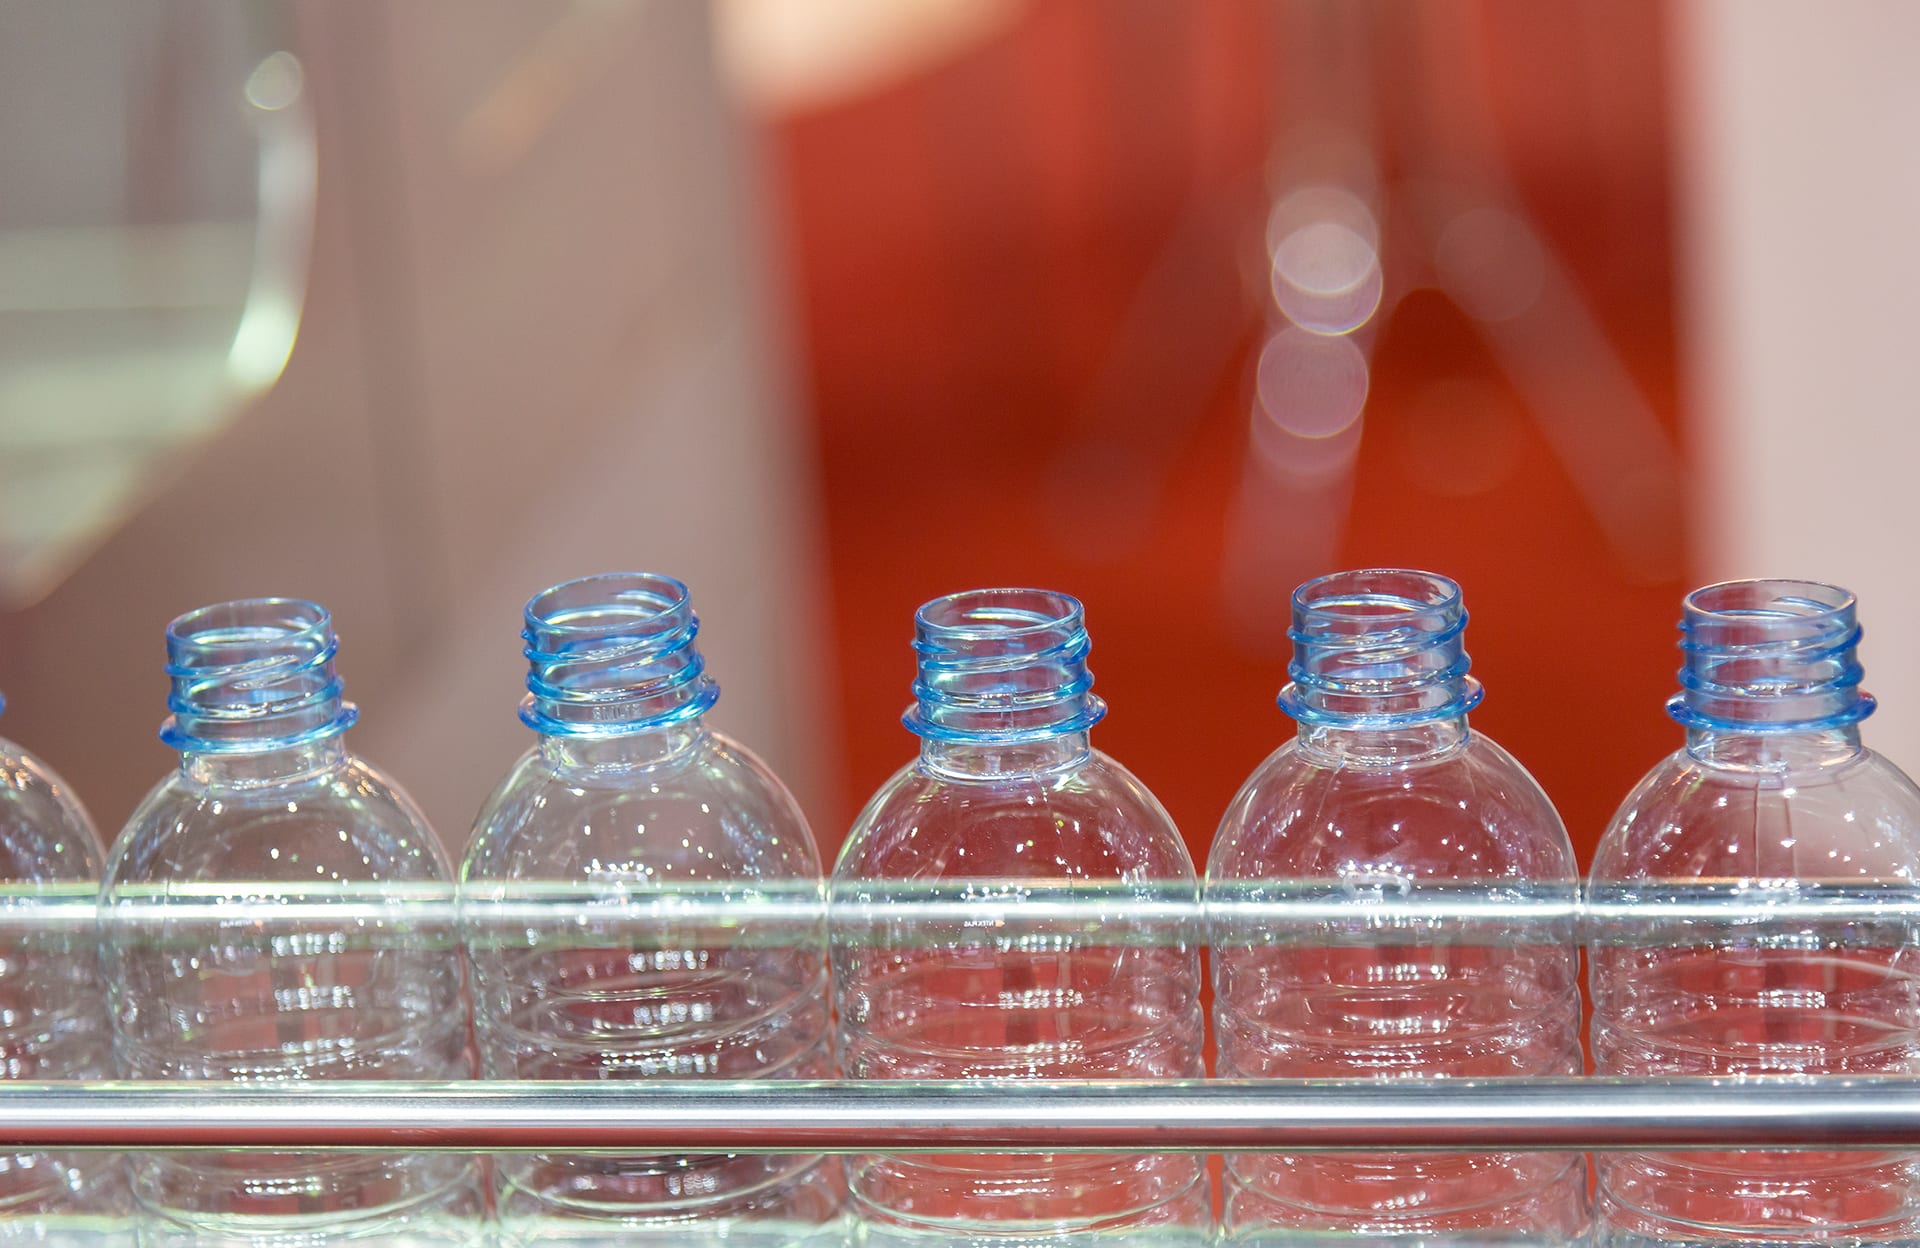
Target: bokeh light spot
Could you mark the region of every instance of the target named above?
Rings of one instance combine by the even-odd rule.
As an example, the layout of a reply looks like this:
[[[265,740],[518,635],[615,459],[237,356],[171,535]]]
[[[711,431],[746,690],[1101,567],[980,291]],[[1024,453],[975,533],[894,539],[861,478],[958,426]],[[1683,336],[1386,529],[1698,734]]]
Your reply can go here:
[[[1276,204],[1266,223],[1272,290],[1277,307],[1295,324],[1314,333],[1333,335],[1349,333],[1365,324],[1379,307],[1384,285],[1378,249],[1378,229],[1370,211],[1357,196],[1335,187],[1307,187],[1290,194]]]
[[[1302,438],[1327,438],[1339,433],[1358,419],[1369,390],[1369,367],[1365,356],[1351,339],[1319,335],[1294,326],[1276,333],[1261,351],[1256,378],[1258,409],[1255,417]]]
[[[292,53],[284,50],[275,52],[262,59],[249,74],[244,89],[248,103],[264,111],[279,111],[297,102],[303,89],[304,73],[301,63]]]

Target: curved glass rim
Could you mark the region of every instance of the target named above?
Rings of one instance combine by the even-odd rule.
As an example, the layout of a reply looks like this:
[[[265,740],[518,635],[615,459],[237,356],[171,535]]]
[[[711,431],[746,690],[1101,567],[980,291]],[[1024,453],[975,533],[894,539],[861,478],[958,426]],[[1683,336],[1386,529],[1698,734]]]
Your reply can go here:
[[[549,632],[589,634],[606,631],[606,618],[617,615],[623,622],[642,623],[663,619],[691,603],[691,591],[686,583],[669,575],[648,572],[624,571],[601,573],[565,580],[540,591],[528,599],[522,611],[528,628]]]
[[[1440,611],[1461,604],[1464,594],[1458,582],[1442,574],[1413,568],[1379,567],[1338,571],[1314,578],[1296,587],[1291,599],[1295,611],[1351,620],[1377,620],[1375,612],[1342,609],[1360,604],[1401,603],[1416,611]],[[1423,597],[1404,591],[1417,589],[1428,591]],[[1369,585],[1369,581],[1383,581],[1387,584]]]
[[[930,600],[917,608],[914,619],[918,630],[925,634],[971,640],[1011,638],[1083,625],[1085,613],[1082,601],[1069,593],[1048,589],[1017,587],[996,587],[960,591]],[[998,610],[999,616],[975,614]],[[943,618],[942,612],[952,611],[953,619]]]
[[[205,605],[177,616],[167,625],[165,637],[171,645],[186,648],[283,637],[294,637],[330,629],[332,622],[331,613],[319,603],[304,598],[272,596],[233,600]]]
[[[1690,591],[1683,600],[1683,607],[1689,619],[1751,622],[1757,617],[1813,622],[1831,618],[1836,620],[1857,609],[1857,596],[1850,590],[1825,582],[1787,578],[1746,578],[1718,582]],[[1803,605],[1814,608],[1810,610],[1788,609]]]

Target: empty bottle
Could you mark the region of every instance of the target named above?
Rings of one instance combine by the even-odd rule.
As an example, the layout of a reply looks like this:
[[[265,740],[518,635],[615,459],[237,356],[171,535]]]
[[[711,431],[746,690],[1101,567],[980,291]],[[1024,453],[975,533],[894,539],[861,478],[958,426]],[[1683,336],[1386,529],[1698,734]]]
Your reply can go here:
[[[788,790],[753,754],[703,723],[719,692],[694,641],[699,627],[684,584],[661,575],[611,574],[562,583],[528,602],[523,635],[530,667],[521,719],[540,736],[482,808],[461,872],[482,1067],[490,1078],[559,1080],[809,1079],[833,1075],[821,865],[808,825]],[[619,1242],[784,1244],[838,1238],[844,1186],[837,1160],[805,1155],[518,1155],[496,1158],[501,1227],[509,1242]],[[803,915],[798,924],[758,921],[783,914]]]
[[[1105,707],[1092,693],[1081,604],[1064,593],[1004,588],[963,593],[928,602],[916,615],[917,702],[904,721],[922,740],[920,757],[889,780],[860,813],[838,859],[833,881],[835,982],[843,1074],[859,1079],[1195,1078],[1203,1073],[1197,932],[1143,930],[1133,918],[1142,903],[1197,902],[1197,881],[1187,849],[1163,808],[1139,781],[1088,742]],[[1197,1155],[1056,1154],[861,1156],[849,1159],[849,1181],[864,1242],[961,1244],[1198,1243],[1210,1232],[1210,1193]]]
[[[1577,1074],[1581,1065],[1577,941],[1571,920],[1578,875],[1568,835],[1548,798],[1517,761],[1466,721],[1481,696],[1462,643],[1467,616],[1457,584],[1418,570],[1340,572],[1300,586],[1293,598],[1293,659],[1279,705],[1298,722],[1297,735],[1256,768],[1226,812],[1211,849],[1207,879],[1220,1077],[1423,1079]],[[1585,1163],[1580,1156],[1541,1153],[1229,1155],[1226,1167],[1225,1239],[1232,1244],[1274,1245],[1321,1241],[1439,1245],[1576,1243],[1588,1226]]]
[[[17,1080],[97,1080],[112,1077],[108,1027],[99,981],[93,908],[103,854],[92,823],[70,788],[40,760],[0,737],[0,1073]],[[21,1152],[0,1155],[0,1243],[108,1243],[119,1231],[125,1201],[120,1158],[99,1153]]]
[[[1657,765],[1627,797],[1598,847],[1589,887],[1596,929],[1590,950],[1593,1057],[1601,1074],[1647,1076],[1920,1075],[1920,956],[1912,914],[1920,893],[1920,791],[1898,768],[1862,746],[1859,725],[1875,704],[1861,689],[1855,599],[1843,589],[1815,583],[1768,580],[1723,583],[1696,591],[1684,601],[1681,690],[1667,709],[1686,729],[1686,746]],[[1920,1236],[1920,1168],[1911,1152],[1602,1153],[1597,1158],[1601,1242],[1608,1245],[1913,1244]]]
[[[334,670],[336,640],[328,613],[311,602],[262,598],[207,607],[176,619],[166,633],[171,711],[160,737],[180,752],[180,764],[141,803],[111,849],[101,892],[103,948],[117,1069],[122,1078],[292,1084],[321,1080],[460,1080],[471,1076],[466,997],[453,912],[450,864],[421,814],[392,780],[348,753],[343,735],[356,719]],[[449,1154],[246,1151],[134,1154],[130,1166],[142,1245],[286,1246],[345,1242],[431,1248],[479,1243],[485,1190],[473,1158]]]

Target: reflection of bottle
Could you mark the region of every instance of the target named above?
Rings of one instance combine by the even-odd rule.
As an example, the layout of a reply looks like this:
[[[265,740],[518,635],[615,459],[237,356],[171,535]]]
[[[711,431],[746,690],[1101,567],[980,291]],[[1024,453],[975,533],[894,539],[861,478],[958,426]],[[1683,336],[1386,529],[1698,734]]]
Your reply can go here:
[[[480,812],[462,872],[479,1041],[486,1076],[503,1079],[806,1079],[832,1076],[825,934],[817,919],[822,869],[808,826],[790,794],[756,757],[701,722],[718,695],[694,641],[698,626],[684,584],[666,577],[612,573],[565,583],[536,596],[525,609],[529,690],[521,716],[540,736]],[[510,1155],[497,1158],[500,1211],[508,1243],[652,1234],[648,1242],[782,1243],[835,1233],[842,1203],[839,1163],[815,1155]],[[810,902],[813,924],[793,935],[677,928],[676,907],[703,901],[742,912],[758,900]],[[527,917],[526,900],[552,909],[552,925]]]
[[[340,1079],[463,1079],[471,1076],[463,979],[451,915],[451,870],[424,818],[391,780],[347,752],[342,735],[356,718],[334,673],[335,638],[328,613],[312,603],[267,599],[210,606],[175,620],[167,632],[172,711],[161,738],[181,751],[181,765],[147,796],[111,849],[101,896],[115,1061],[122,1078],[284,1083]],[[478,1242],[484,1193],[475,1161],[459,1154],[181,1153],[135,1154],[131,1168],[142,1244],[287,1245],[351,1240],[439,1247]]]
[[[846,913],[875,904],[883,918],[853,931],[835,922],[834,967],[844,1075],[861,1079],[974,1079],[1193,1077],[1203,1074],[1198,949],[1180,932],[1158,940],[1123,932],[1128,903],[1173,896],[1191,905],[1198,897],[1192,862],[1165,811],[1139,781],[1089,745],[1089,729],[1104,713],[1085,663],[1088,645],[1080,604],[1065,594],[987,589],[927,603],[917,615],[918,701],[906,724],[923,739],[920,758],[891,778],[858,816],[835,869],[832,900]],[[1196,1242],[1207,1233],[1209,1200],[1201,1158],[1189,1155],[1028,1154],[997,1156],[868,1156],[851,1159],[850,1180],[866,1242],[1065,1244],[1109,1232],[1131,1243]],[[1025,919],[1058,899],[1109,897],[1116,909],[1096,926]],[[927,919],[894,902],[941,903],[942,917]]]
[[[1854,598],[1831,585],[1755,580],[1710,586],[1687,597],[1684,615],[1682,689],[1668,709],[1687,729],[1687,746],[1655,767],[1626,799],[1598,848],[1589,888],[1598,926],[1590,952],[1594,1060],[1601,1074],[1618,1075],[1920,1075],[1920,955],[1911,915],[1920,869],[1920,790],[1896,767],[1861,746],[1858,725],[1874,704],[1860,689]],[[1920,1234],[1920,1188],[1913,1154],[1802,1151],[1599,1155],[1601,1242],[1613,1245],[1699,1242],[1909,1244]]]
[[[1567,904],[1554,921],[1502,922],[1500,907],[1542,900],[1572,901],[1577,877],[1570,841],[1547,796],[1510,755],[1466,724],[1480,693],[1461,642],[1466,619],[1457,585],[1431,573],[1379,570],[1335,574],[1303,585],[1293,598],[1295,657],[1280,705],[1299,721],[1298,735],[1255,770],[1228,809],[1211,850],[1208,875],[1219,1074],[1224,1077],[1401,1079],[1576,1074],[1580,1066],[1578,957]],[[1586,1230],[1586,1169],[1580,1156],[1540,1153],[1430,1154],[1231,1155],[1227,1165],[1227,1236],[1234,1244],[1279,1244],[1329,1233],[1431,1245],[1572,1243]],[[1483,918],[1418,918],[1423,902],[1437,910],[1452,900],[1490,903]],[[1289,902],[1313,918],[1289,921]]]
[[[90,906],[98,886],[102,851],[90,820],[69,787],[35,757],[0,738],[0,917],[0,1069],[6,1078],[29,1080],[92,1080],[112,1077],[108,1027],[100,992],[92,923],[74,923],[74,912]],[[109,1236],[124,1204],[121,1162],[111,1155],[81,1152],[0,1154],[0,1243],[87,1243],[90,1235]]]

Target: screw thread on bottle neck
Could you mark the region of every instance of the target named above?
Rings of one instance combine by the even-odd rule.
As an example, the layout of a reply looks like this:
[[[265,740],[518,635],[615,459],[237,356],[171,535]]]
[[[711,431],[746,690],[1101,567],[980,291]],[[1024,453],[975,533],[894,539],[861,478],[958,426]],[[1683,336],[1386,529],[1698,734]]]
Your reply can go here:
[[[1874,699],[1859,688],[1864,674],[1855,653],[1862,634],[1856,619],[1856,597],[1844,589],[1815,582],[1784,580],[1743,580],[1710,585],[1687,595],[1680,627],[1685,661],[1679,673],[1681,691],[1667,702],[1669,714],[1694,733],[1786,734],[1849,731],[1876,708]]]
[[[1032,589],[985,589],[955,594],[928,602],[916,613],[917,701],[902,717],[908,729],[924,739],[925,750],[946,758],[984,749],[1012,766],[1057,762],[1060,746],[1078,743],[1105,714],[1105,703],[1091,692],[1093,679],[1086,662],[1090,647],[1081,602],[1067,594]]]
[[[1471,662],[1462,642],[1467,618],[1458,584],[1438,574],[1402,569],[1377,569],[1336,573],[1305,583],[1294,593],[1290,682],[1279,695],[1280,708],[1299,722],[1303,733],[1331,730],[1398,730],[1460,719],[1480,701],[1482,688],[1468,673]]]
[[[524,652],[529,662],[528,691],[519,713],[524,723],[546,736],[565,738],[612,738],[693,722],[718,700],[719,691],[695,642],[699,627],[686,584],[669,577],[643,573],[612,573],[563,582],[533,597],[525,607]]]
[[[220,603],[182,615],[169,625],[166,636],[171,714],[159,732],[165,743],[187,754],[261,754],[310,745],[336,737],[356,722],[357,710],[343,699],[343,684],[333,666],[338,643],[328,611],[315,603],[292,599],[270,598]]]

